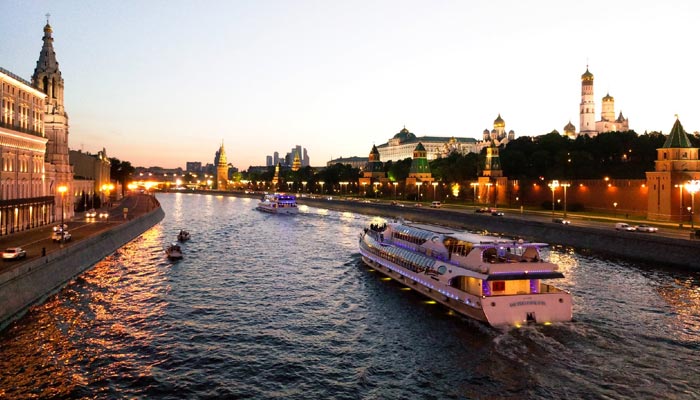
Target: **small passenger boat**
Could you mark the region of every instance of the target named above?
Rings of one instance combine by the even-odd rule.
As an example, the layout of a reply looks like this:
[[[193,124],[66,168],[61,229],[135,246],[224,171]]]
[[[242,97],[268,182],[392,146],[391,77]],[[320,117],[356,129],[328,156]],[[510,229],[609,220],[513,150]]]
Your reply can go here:
[[[168,259],[173,260],[178,260],[183,258],[183,255],[181,247],[176,243],[171,243],[166,249],[166,254]]]
[[[265,195],[259,203],[257,207],[258,210],[270,213],[279,214],[294,214],[298,213],[298,209],[295,196],[286,194],[269,194]]]
[[[180,230],[179,234],[178,232],[177,240],[181,242],[184,242],[190,239],[190,235],[189,232],[184,230]]]
[[[526,323],[547,324],[572,320],[572,299],[570,293],[543,282],[543,280],[564,278],[557,265],[542,259],[539,250],[547,244],[511,240],[457,231],[447,228],[418,224],[391,223],[380,225],[371,224],[359,237],[359,246],[363,261],[377,271],[407,286],[461,314],[494,326],[520,326]]]

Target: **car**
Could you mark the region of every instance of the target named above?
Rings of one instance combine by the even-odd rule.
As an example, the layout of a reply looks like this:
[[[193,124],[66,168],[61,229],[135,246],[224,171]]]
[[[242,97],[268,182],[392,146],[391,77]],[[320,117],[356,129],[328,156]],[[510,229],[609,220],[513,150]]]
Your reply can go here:
[[[53,231],[55,232],[65,230],[68,228],[68,225],[64,223],[62,224],[60,224],[53,227]]]
[[[479,208],[474,211],[477,213],[490,213],[491,211],[491,209],[489,208]]]
[[[85,213],[85,217],[88,218],[95,218],[97,215],[97,213],[95,209],[90,209]]]
[[[504,213],[500,211],[494,210],[492,210],[491,213],[492,216],[504,216]]]
[[[626,223],[616,223],[615,225],[615,229],[619,231],[621,230],[624,231],[635,231],[635,227],[630,225]]]
[[[440,208],[442,205],[440,201],[434,201],[431,203],[431,207],[434,208]]]
[[[567,225],[571,223],[568,219],[560,218],[556,218],[552,219],[552,222],[560,224]]]
[[[420,203],[416,203],[415,205],[414,203],[414,207],[422,207],[424,206]]]
[[[658,228],[656,227],[651,226],[643,224],[639,225],[638,224],[635,228],[636,231],[640,232],[644,232],[653,233],[658,231]]]
[[[26,251],[20,247],[15,247],[11,248],[8,248],[3,251],[2,256],[3,260],[9,261],[10,260],[14,260],[21,259],[26,257]]]
[[[71,240],[72,236],[68,231],[64,230],[62,231],[58,231],[54,232],[52,236],[52,240],[55,242],[66,242]]]
[[[103,211],[99,213],[99,218],[104,219],[110,218],[109,217],[109,213],[105,211]]]

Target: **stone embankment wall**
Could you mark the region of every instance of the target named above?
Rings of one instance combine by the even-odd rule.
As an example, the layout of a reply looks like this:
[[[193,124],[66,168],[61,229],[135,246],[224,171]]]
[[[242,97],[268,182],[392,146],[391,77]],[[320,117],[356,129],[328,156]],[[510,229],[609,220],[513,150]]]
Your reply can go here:
[[[620,232],[610,228],[600,228],[559,225],[547,222],[512,219],[507,216],[498,218],[487,214],[466,213],[441,209],[400,207],[379,203],[368,203],[300,198],[298,203],[312,206],[379,216],[387,218],[403,218],[407,220],[448,226],[471,230],[486,230],[490,232],[523,238],[530,241],[540,241],[552,244],[569,246],[611,256],[640,261],[651,265],[681,267],[700,271],[700,240],[679,239],[631,232]]]
[[[0,275],[0,330],[4,329],[8,324],[22,316],[31,306],[42,303],[50,296],[62,288],[73,279],[107,256],[111,254],[161,221],[165,215],[163,209],[158,207],[153,210],[134,219],[116,226],[112,229],[72,244],[62,249],[49,253],[45,256],[24,263],[15,268]]]

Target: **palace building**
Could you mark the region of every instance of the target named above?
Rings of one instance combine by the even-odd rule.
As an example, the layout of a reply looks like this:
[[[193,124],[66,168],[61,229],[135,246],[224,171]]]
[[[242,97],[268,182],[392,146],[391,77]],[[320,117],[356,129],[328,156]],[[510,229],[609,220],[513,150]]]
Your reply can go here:
[[[0,122],[0,156],[2,167],[0,171],[0,235],[3,235],[72,218],[74,197],[73,171],[69,161],[68,140],[68,117],[64,108],[64,84],[53,47],[52,29],[48,22],[44,28],[43,44],[31,83],[4,69],[0,69],[0,96],[2,100]]]
[[[385,143],[376,147],[383,161],[399,161],[404,159],[413,157],[414,151],[417,145],[421,143],[425,150],[427,160],[430,161],[447,155],[452,151],[456,151],[464,154],[472,152],[477,154],[484,145],[480,142],[473,138],[465,138],[426,136],[418,137],[404,126],[404,128]]]

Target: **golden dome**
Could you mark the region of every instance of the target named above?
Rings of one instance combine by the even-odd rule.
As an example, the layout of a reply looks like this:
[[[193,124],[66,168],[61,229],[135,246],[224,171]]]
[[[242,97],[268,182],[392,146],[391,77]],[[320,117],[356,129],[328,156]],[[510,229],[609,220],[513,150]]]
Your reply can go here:
[[[589,71],[587,67],[585,74],[582,74],[581,79],[584,81],[592,81],[594,78],[593,74],[590,72]]]
[[[609,102],[614,101],[614,98],[613,97],[609,95],[609,93],[604,97],[602,98],[603,102]]]
[[[494,121],[494,128],[504,128],[505,126],[505,121],[504,121],[499,113],[497,118]]]

